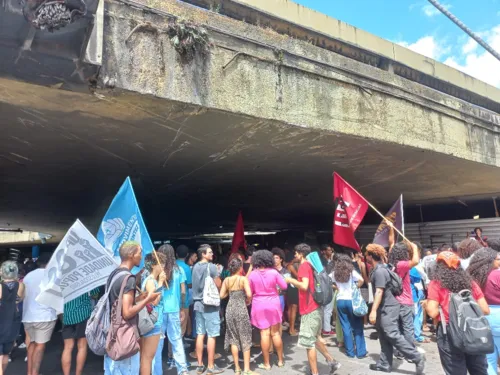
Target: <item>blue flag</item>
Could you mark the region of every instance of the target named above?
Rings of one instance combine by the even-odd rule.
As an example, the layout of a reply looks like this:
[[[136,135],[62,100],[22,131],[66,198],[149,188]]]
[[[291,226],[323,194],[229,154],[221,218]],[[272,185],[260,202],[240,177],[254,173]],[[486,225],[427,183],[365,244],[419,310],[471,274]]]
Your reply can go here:
[[[134,268],[133,273],[136,273],[143,268],[145,256],[153,251],[154,247],[146,228],[138,205],[130,179],[128,176],[125,181],[114,198],[108,210],[103,219],[97,234],[97,239],[114,257],[119,256],[119,250],[121,245],[127,241],[135,241],[141,244],[143,258],[140,268]]]

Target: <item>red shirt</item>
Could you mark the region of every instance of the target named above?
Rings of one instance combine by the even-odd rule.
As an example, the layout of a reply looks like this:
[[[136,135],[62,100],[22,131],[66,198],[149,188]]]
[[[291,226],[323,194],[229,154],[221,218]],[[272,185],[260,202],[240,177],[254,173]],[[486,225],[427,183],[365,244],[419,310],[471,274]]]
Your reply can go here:
[[[496,306],[500,305],[500,269],[491,271],[488,276],[487,280],[484,286],[484,292],[485,298],[488,303],[488,305],[492,306]]]
[[[446,322],[449,322],[449,309],[450,291],[442,287],[439,281],[434,280],[429,283],[428,289],[428,299],[438,302],[443,312]],[[484,295],[477,283],[474,281],[472,281],[472,293],[473,297],[476,301],[479,299],[484,298]],[[441,316],[438,316],[439,321]]]
[[[315,302],[313,297],[314,285],[314,276],[312,266],[306,261],[301,264],[298,270],[298,281],[301,282],[306,277],[309,281],[309,286],[308,291],[304,291],[299,289],[299,314],[304,315],[308,314],[319,308],[319,305]]]
[[[409,268],[410,261],[398,261],[396,268],[396,272],[402,279],[403,291],[401,295],[395,297],[400,304],[409,306],[413,306],[413,298],[410,280],[410,266]]]

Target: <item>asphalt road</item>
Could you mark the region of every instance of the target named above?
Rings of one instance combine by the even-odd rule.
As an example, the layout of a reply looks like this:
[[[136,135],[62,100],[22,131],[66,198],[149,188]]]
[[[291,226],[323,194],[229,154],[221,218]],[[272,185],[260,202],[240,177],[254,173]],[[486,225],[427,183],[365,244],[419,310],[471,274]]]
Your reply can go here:
[[[369,365],[375,362],[378,357],[380,348],[378,341],[370,339],[370,334],[374,332],[373,327],[365,330],[366,341],[369,354],[368,358],[361,360],[348,358],[336,347],[335,338],[326,338],[331,353],[343,366],[337,373],[341,375],[363,375],[376,372],[369,371]],[[283,334],[286,365],[284,369],[273,367],[271,374],[305,374],[307,370],[307,360],[305,350],[297,346],[297,337],[290,337],[286,332]],[[63,375],[60,364],[60,358],[62,351],[62,341],[60,332],[55,332],[51,341],[48,345],[41,369],[41,375]],[[420,345],[426,352],[426,374],[439,375],[443,374],[435,342]],[[21,375],[26,374],[26,366],[24,359],[26,350],[18,350],[13,353],[13,361],[7,369],[6,375]],[[93,355],[90,351],[84,371],[84,375],[96,375],[103,374],[103,358]],[[218,342],[218,351],[223,356],[216,362],[219,367],[226,369],[225,374],[234,374],[234,369],[232,362],[232,358],[229,354],[222,351],[222,337]],[[395,360],[393,374],[415,374],[415,366],[404,361]],[[252,368],[255,372],[256,365],[262,361],[260,349],[252,349]],[[320,372],[327,374],[328,369],[323,358],[319,355]],[[175,369],[167,370],[164,362],[164,374],[176,375]],[[194,365],[197,363],[188,356],[188,360]],[[194,367],[190,373],[195,374]]]

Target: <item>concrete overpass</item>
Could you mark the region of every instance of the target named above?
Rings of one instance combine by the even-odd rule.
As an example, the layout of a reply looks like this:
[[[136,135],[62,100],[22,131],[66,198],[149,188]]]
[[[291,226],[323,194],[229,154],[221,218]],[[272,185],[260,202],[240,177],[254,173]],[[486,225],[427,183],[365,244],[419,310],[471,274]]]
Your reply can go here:
[[[55,242],[77,216],[95,230],[114,193],[127,175],[131,175],[147,224],[154,238],[179,233],[232,229],[238,209],[243,209],[248,228],[264,230],[286,228],[329,228],[331,220],[331,174],[335,169],[378,206],[387,207],[403,192],[410,214],[417,204],[429,205],[479,199],[499,195],[500,156],[495,153],[500,141],[500,91],[451,68],[345,24],[284,0],[223,0],[214,5],[204,0],[109,0],[99,4],[97,0],[87,0],[88,14],[55,33],[36,30],[25,22],[16,0],[4,0],[0,13],[0,169],[2,176],[0,226],[51,233]]]

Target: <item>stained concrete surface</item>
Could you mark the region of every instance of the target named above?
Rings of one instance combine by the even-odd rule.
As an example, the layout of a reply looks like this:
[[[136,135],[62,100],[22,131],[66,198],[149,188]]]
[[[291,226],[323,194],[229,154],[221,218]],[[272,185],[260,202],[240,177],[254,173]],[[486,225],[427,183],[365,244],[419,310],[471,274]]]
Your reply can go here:
[[[377,373],[369,371],[369,365],[378,358],[380,347],[378,341],[369,339],[370,335],[375,331],[371,328],[364,331],[366,340],[369,357],[362,360],[347,358],[336,346],[334,338],[327,338],[329,352],[342,364],[342,368],[336,373],[340,375],[364,375],[370,373]],[[306,374],[307,368],[307,359],[305,350],[296,346],[298,338],[292,338],[285,331],[284,340],[286,367],[282,369],[273,366],[271,374]],[[60,358],[62,351],[61,334],[56,332],[48,346],[41,369],[41,375],[62,375],[60,364]],[[426,351],[426,374],[443,375],[436,344],[432,343],[419,345]],[[102,365],[103,361],[101,357],[90,354],[84,370],[84,375],[94,375],[103,374]],[[6,375],[20,375],[25,374],[24,351],[15,354],[15,358],[8,369]],[[218,342],[218,348],[217,352],[222,354],[222,358],[216,361],[217,365],[226,370],[224,374],[233,374],[232,357],[222,350],[223,342],[222,337]],[[411,375],[415,373],[415,366],[404,361],[395,360],[393,374]],[[252,369],[263,375],[264,371],[256,369],[256,364],[261,363],[262,359],[258,349],[252,349]],[[328,374],[328,369],[323,358],[319,355],[319,365],[320,373]],[[168,370],[164,360],[164,375],[176,375],[176,370]],[[194,367],[197,362],[188,358]],[[191,368],[190,374],[195,374],[195,368]],[[272,355],[272,360],[276,362],[276,357]]]

